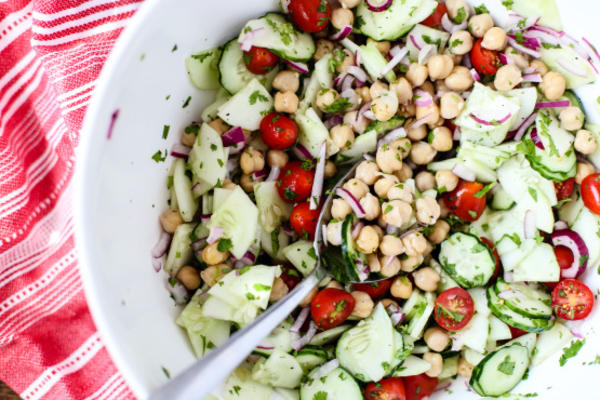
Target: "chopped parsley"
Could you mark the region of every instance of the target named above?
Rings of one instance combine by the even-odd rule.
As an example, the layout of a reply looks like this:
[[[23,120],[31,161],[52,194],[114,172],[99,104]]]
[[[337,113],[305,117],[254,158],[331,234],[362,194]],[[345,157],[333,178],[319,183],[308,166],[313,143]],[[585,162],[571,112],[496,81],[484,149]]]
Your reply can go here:
[[[533,200],[537,202],[538,197],[537,190],[531,187],[528,187],[528,191],[529,195],[533,198]]]
[[[434,41],[430,36],[426,35],[422,35],[422,37],[425,43],[429,44],[434,45],[439,49],[440,48],[442,44],[441,42],[441,38],[438,38],[438,39]]]
[[[498,365],[497,370],[502,373],[506,375],[513,375],[516,364],[513,360],[512,362],[510,355],[507,355],[502,362]]]
[[[227,238],[222,238],[224,239],[220,239],[218,244],[217,249],[221,252],[225,252],[232,248],[233,246],[231,239]]]
[[[256,90],[250,95],[249,100],[249,104],[252,105],[256,104],[257,100],[263,102],[268,102],[268,98],[264,95],[258,90]]]
[[[159,150],[155,153],[152,155],[152,159],[157,163],[163,162],[166,160],[167,156],[168,153],[166,149],[164,150],[164,154]]]
[[[175,43],[173,47],[172,46],[171,52],[173,52],[177,51],[178,47],[177,43],[176,45]]]
[[[271,232],[271,249],[273,254],[276,255],[278,254],[280,245],[279,244],[279,236],[280,230],[276,229]]]
[[[510,10],[512,8],[513,4],[513,0],[503,0],[502,3],[506,8]]]
[[[317,391],[313,396],[312,400],[327,400],[327,396],[328,396],[327,392],[321,391]]]
[[[480,190],[473,195],[477,198],[481,198],[485,196],[495,185],[496,187],[497,182],[494,181],[485,186]]]
[[[576,340],[571,342],[570,346],[563,349],[563,353],[559,359],[559,363],[561,367],[565,365],[568,359],[571,358],[575,357],[578,353],[579,351],[585,343],[585,339],[580,339],[582,340]]]
[[[171,378],[171,376],[169,370],[163,366],[161,366],[161,368],[165,376],[169,379]]]
[[[465,10],[464,7],[461,7],[457,12],[457,16],[452,19],[454,23],[459,24],[460,24],[466,19],[467,15]]]
[[[258,283],[257,283],[253,285],[253,288],[257,291],[269,291],[271,290],[271,286],[266,285]]]
[[[475,7],[474,6],[474,10],[477,15],[487,13],[489,13],[489,11],[485,5],[483,4],[479,5],[481,6]]]
[[[338,97],[333,103],[328,106],[327,105],[324,109],[325,112],[332,114],[341,112],[352,106],[352,103],[345,97]]]
[[[199,61],[200,63],[204,62],[204,60],[212,55],[214,53],[211,51],[207,51],[209,52],[204,52],[190,56],[192,58]]]
[[[182,106],[182,108],[186,108],[189,104],[191,100],[191,96],[188,96],[184,102]]]
[[[169,125],[165,125],[163,126],[162,139],[167,139],[169,133],[170,127]]]

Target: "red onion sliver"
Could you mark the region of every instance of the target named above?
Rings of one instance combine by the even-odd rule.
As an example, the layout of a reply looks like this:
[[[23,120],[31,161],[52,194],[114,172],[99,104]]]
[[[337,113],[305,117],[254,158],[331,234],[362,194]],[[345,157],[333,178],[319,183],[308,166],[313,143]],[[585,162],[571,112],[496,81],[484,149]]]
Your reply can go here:
[[[460,178],[466,181],[473,182],[476,178],[476,173],[471,170],[462,164],[457,164],[452,168],[452,172]]]
[[[536,226],[535,215],[533,211],[528,209],[525,213],[524,220],[524,237],[527,239],[533,239],[535,236],[536,230]]]
[[[247,32],[245,35],[242,39],[241,44],[240,42],[240,47],[242,51],[248,51],[252,48],[253,42],[257,32],[264,30],[265,28],[261,27]]]
[[[294,333],[298,333],[309,315],[310,309],[311,308],[307,306],[307,307],[302,308],[290,330],[290,332]]]
[[[356,239],[364,226],[364,224],[361,220],[354,225],[354,226],[351,232],[351,235],[353,239]]]
[[[589,257],[589,251],[586,244],[578,233],[570,229],[556,230],[551,236],[553,245],[556,246],[564,246],[570,249],[574,256],[573,261],[570,267],[565,269],[561,269],[561,277],[570,279],[575,278],[582,274],[585,270],[587,266]]]
[[[353,28],[351,25],[346,25],[332,35],[330,37],[331,40],[337,41],[341,40],[345,38],[352,32]]]
[[[363,117],[367,118],[368,119],[373,121],[377,119],[373,111],[369,109],[363,113]]]
[[[406,137],[407,135],[405,128],[401,127],[394,129],[386,134],[379,140],[377,144],[377,148],[381,147],[383,145],[388,144],[396,140],[397,139]]]
[[[464,30],[467,26],[468,24],[466,18],[462,23],[458,24],[454,24],[450,19],[447,14],[446,12],[442,17],[441,21],[441,25],[445,31],[449,33],[453,33],[460,30]]]
[[[531,82],[538,83],[542,82],[542,78],[540,74],[538,73],[531,73],[533,74],[529,74],[523,75],[522,80],[525,82]]]
[[[516,50],[529,55],[535,58],[540,58],[541,54],[537,51],[531,49],[520,44],[514,39],[510,37],[507,38],[509,44]]]
[[[224,228],[220,227],[212,227],[211,229],[210,227],[209,235],[207,239],[207,244],[211,244],[215,242],[220,239],[224,232]]]
[[[343,123],[343,118],[341,115],[337,114],[336,114],[324,122],[325,127],[328,129],[330,129],[337,125],[339,125]]]
[[[259,180],[264,178],[268,176],[266,169],[264,169],[262,170],[253,172],[252,174],[252,178],[255,180]]]
[[[461,131],[460,127],[456,126],[456,127],[453,132],[453,140],[455,141],[459,141],[461,136]]]
[[[390,316],[391,321],[394,326],[396,326],[401,323],[402,323],[406,315],[404,312],[400,311],[401,312],[392,313]]]
[[[245,138],[243,130],[240,126],[236,126],[221,135],[223,146],[228,147],[234,145],[241,142],[245,142]]]
[[[501,124],[509,120],[512,116],[511,112],[501,119],[496,121],[487,121],[477,117],[477,116],[472,113],[469,116],[477,122],[483,125],[490,126]]]
[[[535,106],[536,109],[545,108],[561,108],[570,106],[570,101],[568,100],[562,100],[560,101],[538,102]]]
[[[327,229],[327,225],[323,224],[322,226],[322,230],[321,234],[323,243],[324,246],[328,246],[328,240]]]
[[[309,68],[308,67],[305,63],[294,61],[284,59],[283,61],[291,67],[297,71],[303,74],[305,74],[309,72]]]
[[[388,63],[382,70],[380,73],[380,76],[384,76],[389,72],[393,70],[402,60],[408,53],[408,49],[406,47],[397,51],[390,61]]]
[[[368,161],[375,161],[375,157],[373,155],[369,154],[363,154],[363,158]]]
[[[272,346],[265,346],[259,345],[255,348],[259,349],[268,350],[273,350],[276,348]]]
[[[358,112],[357,115],[355,122],[357,122],[359,121],[362,116],[363,118],[364,113],[370,110],[371,102],[367,102],[362,106],[361,107]]]
[[[274,165],[271,169],[267,178],[266,179],[267,183],[268,182],[276,181],[279,176],[280,172],[280,168],[278,166]]]
[[[513,63],[512,59],[506,56],[506,55],[502,53],[498,53],[499,58],[502,64],[505,65],[513,64]]]
[[[580,77],[584,77],[584,79],[587,75],[585,71],[577,67],[570,63],[565,60],[560,59],[556,61],[561,67],[570,73],[571,73]]]
[[[474,81],[480,82],[481,78],[479,74],[475,69],[476,68],[471,68],[470,71],[472,77]]]
[[[556,221],[554,225],[554,229],[555,231],[558,230],[568,229],[569,228],[568,224],[565,221],[559,220],[557,221]]]
[[[422,47],[420,46],[414,36],[415,35],[409,35],[409,38],[413,45],[420,51]]]
[[[183,158],[183,159],[187,158],[191,150],[191,148],[184,145],[180,143],[174,143],[172,147],[170,152],[171,156],[178,158]]]
[[[159,238],[157,242],[151,251],[151,255],[155,258],[159,258],[163,256],[167,251],[169,247],[171,240],[171,235],[162,230],[161,230]]]
[[[411,124],[411,128],[414,129],[415,129],[427,123],[431,114],[427,114],[427,115],[418,120]]]
[[[387,224],[386,227],[386,233],[391,235],[398,234],[399,232],[399,228],[393,225]]]
[[[165,285],[168,291],[171,295],[176,304],[185,304],[188,299],[188,294],[187,290],[176,278],[170,278],[169,280],[165,280]],[[172,286],[171,279],[175,279],[175,282]]]
[[[366,214],[363,208],[359,202],[349,191],[341,187],[336,189],[336,195],[344,199],[351,207],[358,218],[365,218]]]
[[[531,138],[534,143],[536,147],[542,150],[545,150],[545,147],[542,141],[537,132],[537,129],[535,128],[534,127],[531,131]]]
[[[326,151],[327,149],[327,144],[324,140],[321,145],[318,159],[317,164],[315,170],[314,180],[312,188],[310,200],[310,204],[309,208],[312,210],[318,209],[323,189],[325,164],[327,159]]]
[[[427,60],[432,56],[437,53],[437,47],[433,45],[427,44],[423,46],[423,47],[419,52],[417,59],[418,63],[421,64],[426,64]]]
[[[301,337],[296,333],[291,334],[294,338],[292,342],[292,347],[297,351],[301,350],[302,348],[310,342],[317,332],[317,328],[315,323],[311,319],[309,329],[305,335]]]
[[[326,376],[328,375],[334,370],[339,367],[339,362],[336,357],[336,359],[331,360],[322,365],[314,372],[310,375],[310,379],[316,380]]]
[[[385,0],[380,4],[376,4],[379,3],[375,0],[365,0],[368,7],[370,11],[377,12],[381,12],[386,10],[390,7],[393,2],[393,0]]]
[[[369,81],[369,78],[367,73],[361,68],[357,66],[348,66],[346,72],[354,76],[359,80],[364,82]]]
[[[433,104],[433,99],[429,92],[426,91],[421,89],[417,89],[415,92],[414,99],[414,104],[419,107],[427,107]]]
[[[120,109],[116,109],[111,115],[111,118],[107,132],[107,140],[110,140],[112,136],[113,129],[120,112]]]
[[[162,266],[162,260],[156,258],[152,260],[152,264],[154,271],[158,273],[161,270]]]
[[[299,159],[308,159],[312,160],[313,158],[311,153],[302,144],[298,143],[297,143],[292,150]]]
[[[520,126],[517,131],[514,138],[516,141],[520,141],[526,132],[529,127],[530,126],[535,122],[537,115],[537,113],[532,113]]]
[[[589,46],[593,53],[600,62],[600,53],[599,53],[594,45],[584,37],[582,37],[582,41],[588,46]]]

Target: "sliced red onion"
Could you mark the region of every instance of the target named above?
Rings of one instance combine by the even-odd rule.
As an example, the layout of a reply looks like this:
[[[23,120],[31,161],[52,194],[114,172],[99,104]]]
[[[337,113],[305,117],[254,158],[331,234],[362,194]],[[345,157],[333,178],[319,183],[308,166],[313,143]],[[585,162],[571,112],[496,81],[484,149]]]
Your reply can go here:
[[[161,270],[162,266],[162,260],[160,259],[155,258],[152,260],[152,264],[154,271],[158,273]]]
[[[476,180],[476,175],[477,174],[462,164],[458,163],[452,168],[452,172],[457,176],[462,179],[466,181],[472,182]]]
[[[167,251],[169,247],[171,240],[171,235],[162,230],[161,230],[159,238],[157,242],[153,248],[152,247],[151,253],[154,258],[159,258],[163,256]]]
[[[548,34],[557,38],[561,36],[560,33],[548,27],[540,25],[534,25],[528,30],[536,30],[547,33]]]
[[[386,262],[385,262],[383,267],[386,268],[395,260],[395,256],[388,256],[386,260]]]
[[[537,51],[524,46],[520,44],[514,39],[510,37],[507,38],[509,44],[516,50],[520,51],[520,52],[528,54],[535,58],[540,58],[541,54]]]
[[[340,93],[340,96],[347,99],[352,106],[347,109],[347,111],[352,111],[357,109],[361,101],[361,98],[355,90],[351,88],[348,88]],[[350,78],[352,77],[347,77]]]
[[[296,156],[300,159],[308,159],[312,160],[313,158],[311,153],[302,144],[298,143],[297,143],[292,150]]]
[[[362,221],[358,221],[354,226],[351,232],[351,235],[353,239],[356,239],[358,237],[361,230],[364,226],[364,224]]]
[[[276,348],[273,346],[267,346],[260,345],[256,346],[257,349],[268,350],[273,350]]]
[[[290,332],[295,333],[299,333],[301,328],[309,315],[310,311],[310,307],[306,307],[302,308],[290,330]]]
[[[421,118],[422,119],[417,120],[411,124],[411,128],[414,129],[415,129],[427,123],[429,120],[431,114],[428,114]]]
[[[348,74],[345,71],[334,78],[333,82],[333,86],[334,86],[339,89],[341,84],[343,80]]]
[[[355,49],[354,54],[354,62],[357,66],[361,64],[361,60],[360,49],[357,45],[356,51]]]
[[[561,108],[570,106],[570,101],[568,100],[561,100],[559,101],[540,102],[535,105],[536,110],[537,109],[544,108]]]
[[[380,76],[384,76],[389,72],[393,70],[402,60],[407,55],[409,50],[405,47],[401,49],[397,47],[400,50],[393,52],[395,53],[392,58],[388,63],[382,70],[380,73]],[[390,53],[392,52],[390,49]]]
[[[584,37],[582,37],[582,41],[591,49],[593,53],[600,62],[600,53],[599,53],[594,45]]]
[[[528,209],[525,213],[524,220],[524,237],[527,239],[533,239],[535,236],[536,230],[536,226],[535,215],[533,211]]]
[[[587,59],[587,61],[594,70],[597,75],[599,72],[598,68],[595,65],[591,58]]]
[[[541,46],[540,42],[539,41],[536,37],[525,37],[524,35],[523,40],[520,44],[532,50],[536,50],[540,48]],[[516,42],[516,35],[514,34],[508,34],[508,39],[514,39]]]
[[[467,28],[468,23],[466,17],[465,19],[462,23],[458,24],[454,24],[450,19],[447,14],[446,12],[442,17],[441,21],[441,25],[444,30],[450,33],[453,33],[460,30],[465,30],[463,29]]]
[[[516,132],[514,138],[516,141],[520,141],[526,132],[529,127],[535,122],[537,115],[537,113],[532,113],[520,126]]]
[[[430,106],[434,103],[432,97],[430,93],[426,91],[421,89],[417,89],[415,92],[414,99],[414,104],[419,107],[426,107]]]
[[[533,74],[529,74],[523,75],[522,80],[525,82],[531,82],[538,83],[542,82],[542,78],[540,74],[538,73],[531,73]]]
[[[558,38],[547,33],[542,31],[534,30],[529,30],[528,33],[530,36],[536,38],[539,42],[544,43],[551,44],[549,45],[555,46],[559,44],[559,40]]]
[[[560,230],[567,229],[569,228],[568,224],[565,221],[559,220],[555,222],[554,226],[554,230]]]
[[[248,51],[252,48],[255,37],[257,33],[265,29],[264,27],[261,27],[247,32],[242,39],[240,46],[241,50],[244,51]]]
[[[357,267],[357,271],[358,277],[360,282],[364,281],[368,278],[370,273],[370,269],[368,265],[364,265],[362,261],[358,260],[356,262]]]
[[[276,181],[279,176],[280,172],[280,168],[278,166],[274,165],[271,169],[267,178],[266,177],[266,182],[269,182]]]
[[[493,126],[501,124],[509,120],[512,116],[511,112],[501,119],[496,121],[490,121],[484,120],[471,113],[470,115],[472,119],[481,124],[487,126]]]
[[[508,65],[513,64],[513,62],[512,58],[507,57],[506,55],[502,53],[498,53],[498,56],[500,60],[503,65]]]
[[[287,225],[282,225],[282,229],[284,233],[288,236],[293,236],[297,234],[297,233],[294,229]]]
[[[284,59],[283,61],[291,67],[297,71],[303,74],[307,74],[309,72],[309,68],[308,67],[305,63],[294,61]]]
[[[437,54],[437,47],[433,45],[427,44],[423,46],[423,47],[419,52],[417,59],[418,63],[421,64],[426,64],[427,60],[432,56],[436,54]]]
[[[363,154],[363,158],[368,161],[375,161],[375,157],[373,155],[369,154]]]
[[[309,209],[314,210],[319,209],[320,200],[322,193],[323,189],[325,166],[327,159],[326,151],[327,149],[327,144],[324,140],[321,145],[318,159],[315,171],[314,179],[311,193]]]
[[[221,135],[223,146],[228,147],[234,145],[241,142],[245,142],[245,138],[243,130],[240,126],[236,126]]]
[[[353,27],[350,25],[346,25],[339,30],[337,32],[330,36],[330,39],[334,41],[338,41],[343,39],[350,35],[351,31],[352,33]]]
[[[578,233],[569,229],[564,229],[562,230],[558,230],[552,233],[551,238],[554,246],[564,246],[570,249],[573,254],[573,261],[570,267],[566,269],[561,269],[561,278],[576,278],[584,272],[587,266],[589,258],[589,252],[586,244]]]
[[[397,139],[406,137],[407,135],[405,128],[401,127],[399,127],[389,132],[379,140],[377,144],[377,148],[390,143],[396,140]]]
[[[461,137],[461,131],[460,127],[456,126],[453,132],[453,140],[455,141],[459,141]]]
[[[311,319],[310,323],[309,328],[307,332],[304,336],[300,336],[300,335],[296,333],[292,333],[293,340],[292,341],[292,348],[297,351],[301,350],[302,348],[310,342],[317,332],[317,328],[315,323]]]
[[[343,123],[343,118],[341,115],[337,114],[336,114],[324,122],[325,127],[328,129],[330,129],[337,125],[339,125]]]
[[[253,172],[252,174],[252,178],[255,180],[259,180],[267,177],[268,175],[268,174],[265,168],[262,170]]]
[[[584,337],[584,335],[583,334],[579,332],[574,330],[575,329],[570,329],[571,334],[575,337],[579,339],[583,339]]]
[[[238,269],[243,268],[247,266],[253,265],[256,259],[256,256],[250,251],[246,251],[242,257],[242,258],[236,260],[234,266],[235,269]]]
[[[382,2],[375,0],[365,0],[366,4],[370,11],[377,12],[381,12],[386,10],[390,7],[393,2],[393,0],[383,0],[383,2]]]
[[[399,228],[393,225],[389,224],[387,224],[386,227],[386,234],[392,235],[400,233],[399,232]]]
[[[472,77],[474,81],[480,82],[481,78],[479,74],[475,69],[476,68],[471,68],[470,71]]]
[[[175,278],[170,278],[167,280],[165,280],[165,285],[168,291],[171,295],[176,304],[185,304],[188,300],[188,292],[186,288]],[[171,284],[172,280],[176,280],[174,284]]]
[[[391,321],[394,326],[396,326],[404,321],[406,315],[404,312],[400,311],[399,312],[393,313],[390,316]]]
[[[239,164],[239,158],[229,158],[226,166],[227,176],[230,176],[232,172],[233,172],[238,168]]]
[[[334,370],[339,367],[339,362],[336,357],[336,359],[331,360],[322,365],[310,375],[310,379],[316,380],[327,376]]]
[[[434,393],[442,391],[447,389],[452,385],[452,381],[450,380],[446,380],[448,381],[440,381],[436,387],[434,391]]]
[[[207,244],[211,244],[215,242],[220,239],[223,234],[225,229],[221,227],[212,227],[211,229],[210,227],[209,235],[207,239]]]
[[[462,64],[469,69],[474,67],[473,66],[471,60],[471,59],[468,53],[464,55],[462,59]]]
[[[327,225],[323,224],[322,226],[322,230],[321,234],[323,243],[324,246],[328,246],[328,240],[327,229]]]
[[[341,89],[342,93],[352,89],[352,85],[356,79],[356,78],[350,75],[347,75],[342,81],[341,85]]]
[[[120,109],[115,109],[111,115],[111,118],[107,132],[107,140],[110,140],[112,136],[113,129],[120,112]]]
[[[561,67],[570,73],[585,78],[587,75],[585,71],[580,68],[579,68],[566,60],[560,59],[558,59],[557,62]]]
[[[171,156],[178,158],[186,159],[189,155],[191,148],[184,145],[180,143],[175,143],[172,147],[170,153]]]
[[[417,41],[414,35],[409,35],[409,38],[411,42],[416,48],[416,49],[420,51],[422,48],[422,47]]]
[[[368,102],[361,106],[361,107],[358,112],[357,115],[355,122],[359,122],[360,118],[364,116],[364,113],[370,110],[370,107],[372,102]]]
[[[359,80],[363,82],[369,81],[369,78],[367,73],[361,68],[357,66],[348,66],[346,70],[348,74],[350,74],[354,76]]]
[[[369,109],[363,113],[363,116],[368,119],[373,121],[377,119],[373,111]]]
[[[542,150],[545,150],[545,147],[540,137],[539,136],[536,128],[533,128],[531,131],[531,138],[534,143],[536,147]]]
[[[523,75],[524,74],[532,74],[537,73],[537,69],[534,67],[528,67],[522,70]]]

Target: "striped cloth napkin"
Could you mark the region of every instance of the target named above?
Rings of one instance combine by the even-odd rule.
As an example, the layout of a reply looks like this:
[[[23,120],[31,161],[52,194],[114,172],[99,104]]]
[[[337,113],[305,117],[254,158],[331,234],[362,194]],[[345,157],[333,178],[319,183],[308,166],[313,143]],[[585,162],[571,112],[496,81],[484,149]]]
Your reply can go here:
[[[141,4],[141,0],[0,0],[0,377],[26,400],[43,399],[127,399],[135,397],[113,363],[93,322],[85,300],[74,243],[71,200],[75,150],[82,121],[100,71],[118,36]]]

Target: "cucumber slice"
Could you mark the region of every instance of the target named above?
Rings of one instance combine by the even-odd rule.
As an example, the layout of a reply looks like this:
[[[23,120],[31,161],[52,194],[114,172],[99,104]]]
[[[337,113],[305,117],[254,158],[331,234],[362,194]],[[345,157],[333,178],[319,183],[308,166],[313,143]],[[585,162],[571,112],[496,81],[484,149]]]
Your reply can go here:
[[[409,343],[405,343],[402,335],[396,329],[394,332],[394,353],[393,357],[392,362],[386,374],[387,375],[391,374],[406,358],[413,350],[413,346]]]
[[[504,305],[514,311],[527,317],[549,319],[552,315],[552,302],[550,294],[540,285],[520,283],[518,282],[508,283],[499,277],[495,285],[495,293],[504,300]]]
[[[282,249],[283,254],[293,266],[297,268],[301,272],[303,276],[308,276],[314,269],[317,263],[317,259],[315,251],[313,247],[313,243],[306,240],[299,240]]]
[[[218,64],[222,51],[219,47],[211,49],[205,50],[199,53],[193,54],[186,58],[185,63],[186,70],[190,79],[194,86],[201,90],[215,90],[220,87],[219,78]]]
[[[476,313],[465,327],[454,334],[454,342],[463,345],[480,353],[484,353],[486,350],[486,345],[488,340],[489,330],[489,320],[487,316],[477,313]]]
[[[206,107],[204,109],[201,114],[201,121],[205,122],[209,122],[217,118],[218,114],[218,108],[223,104],[228,101],[231,96],[222,86],[217,91],[215,98],[215,101]]]
[[[370,130],[358,136],[357,136],[351,148],[349,149],[340,151],[336,157],[336,164],[342,164],[353,163],[359,160],[365,154],[373,153],[376,149],[377,145],[377,138],[378,136],[376,130]]]
[[[501,320],[511,326],[528,332],[538,333],[550,329],[555,321],[541,318],[529,318],[513,311],[503,304],[503,300],[498,298],[494,290],[491,286],[487,291],[488,300],[492,313]]]
[[[403,309],[406,314],[405,321],[409,323],[406,328],[406,332],[412,339],[417,340],[422,336],[425,327],[434,310],[435,295],[430,292],[423,294],[420,290],[415,289],[403,307]]]
[[[357,219],[353,213],[350,213],[345,219],[342,225],[342,244],[341,248],[343,256],[348,266],[347,270],[349,275],[349,280],[355,282],[359,281],[358,269],[368,264],[367,261],[366,255],[357,250],[352,234],[352,231]]]
[[[448,41],[450,34],[444,31],[428,27],[428,26],[417,24],[407,35],[408,38],[413,37],[417,43],[424,43],[436,46],[436,53],[442,54]],[[408,39],[406,46],[409,50],[409,58],[411,62],[417,63],[420,50],[411,39]],[[429,58],[426,58],[420,61],[424,64],[426,64]],[[436,54],[432,52],[431,55]]]
[[[381,136],[387,132],[397,128],[402,127],[406,119],[405,117],[397,115],[386,121],[379,121],[377,120],[370,123],[365,131],[368,132],[372,130],[376,131],[378,137]]]
[[[474,350],[469,348],[466,348],[462,350],[461,354],[464,359],[470,364],[474,366],[478,365],[485,357],[485,355]]]
[[[537,335],[534,333],[529,333],[511,340],[501,347],[506,347],[510,346],[514,344],[519,344],[527,348],[529,352],[530,356],[531,356],[535,347],[537,339]]]
[[[534,17],[539,18],[537,23],[541,25],[547,26],[557,31],[561,31],[563,27],[561,21],[560,14],[555,1],[539,0],[512,0],[510,8],[516,13],[524,17]]]
[[[352,327],[352,325],[344,324],[318,333],[313,337],[309,343],[311,345],[318,346],[322,346],[333,341],[343,334],[346,331]]]
[[[346,369],[355,377],[363,382],[378,381],[385,376],[392,365],[395,345],[394,328],[388,315],[382,304],[378,303],[371,315],[343,334],[336,345],[336,355],[342,367]]]
[[[292,339],[290,331],[291,325],[290,320],[285,320],[277,327],[264,339],[261,342],[253,352],[264,356],[269,356],[272,352],[276,350],[284,352],[290,352],[292,349],[291,343]]]
[[[290,238],[282,229],[278,228],[270,233],[266,233],[263,229],[260,230],[260,243],[261,249],[265,251],[270,257],[277,261],[285,261],[286,258],[281,250],[289,245]]]
[[[458,157],[464,159],[471,159],[484,165],[490,169],[495,170],[505,161],[511,156],[511,153],[497,148],[498,147],[490,147],[468,142],[463,142],[458,150]]]
[[[457,375],[458,371],[458,367],[459,355],[450,357],[443,359],[443,366],[442,371],[438,377],[439,380],[451,378]]]
[[[327,352],[319,347],[308,346],[303,348],[297,353],[295,357],[298,362],[302,368],[305,373],[320,365],[324,364],[329,358]]]
[[[279,271],[279,267],[274,267],[262,265],[255,265],[246,269],[231,271],[220,280],[219,283],[211,287],[208,292],[212,296],[217,298],[229,304],[233,307],[241,307],[246,304],[251,304],[261,309],[266,309],[275,276]]]
[[[560,275],[560,269],[552,246],[546,243],[541,243],[534,247],[532,252],[518,265],[513,269],[513,277],[516,282],[558,282]]]
[[[275,13],[268,13],[263,17],[248,21],[239,36],[238,41],[242,42],[247,32],[257,30],[253,39],[253,45],[269,49],[280,57],[284,59],[295,61],[307,61],[311,59],[316,50],[315,42],[310,34],[304,33],[297,30],[292,23],[287,21],[282,15]]]
[[[187,264],[191,261],[192,257],[191,241],[190,236],[195,226],[193,223],[179,225],[175,230],[163,269],[171,276],[175,276],[181,267]]]
[[[375,81],[381,78],[381,71],[385,68],[388,63],[388,61],[381,53],[376,46],[374,42],[370,42],[365,45],[360,46],[360,59],[365,69],[373,81]],[[396,80],[396,76],[393,70],[391,70],[383,77],[390,83]]]
[[[331,156],[337,153],[339,149],[333,142],[329,135],[329,131],[325,126],[322,121],[313,108],[308,108],[304,114],[296,113],[295,120],[298,125],[299,131],[298,143],[302,144],[310,153],[315,158],[319,158],[320,149],[323,142],[327,142],[327,155]]]
[[[206,123],[202,123],[200,131],[188,158],[188,167],[192,172],[195,185],[193,188],[194,194],[198,197],[206,193],[225,178],[227,171],[226,165],[227,163],[228,150],[223,148],[222,141],[219,133]]]
[[[402,377],[418,375],[427,372],[431,368],[431,364],[423,359],[413,355],[409,355],[399,367],[393,372],[392,377]]]
[[[538,337],[533,352],[532,365],[538,365],[562,348],[571,340],[573,336],[570,330],[566,326],[559,322],[558,322],[549,330],[541,333]]]
[[[566,202],[562,204],[558,211],[559,219],[565,222],[570,226],[572,226],[578,217],[584,206],[583,201],[581,197],[578,192],[574,192],[571,197],[571,201]]]
[[[461,160],[457,158],[450,158],[452,159],[448,159],[440,161],[433,162],[428,164],[427,167],[429,171],[435,172],[443,170],[452,170],[456,164],[460,163],[462,164]]]
[[[263,117],[270,112],[273,106],[273,100],[268,90],[256,79],[252,79],[249,83],[230,98],[227,102],[220,106],[218,114],[221,119],[231,126],[238,126],[251,131],[257,130]]]
[[[257,382],[252,379],[251,372],[244,364],[234,370],[226,381],[221,394],[223,400],[238,400],[242,399],[265,400],[270,400],[274,390],[269,386]]]
[[[507,93],[507,97],[515,97],[519,99],[520,103],[520,108],[516,118],[513,123],[509,130],[510,131],[515,130],[534,112],[537,101],[538,94],[535,87],[526,88],[514,89]]]
[[[579,87],[595,81],[596,77],[595,71],[591,67],[587,61],[574,50],[568,46],[564,46],[561,48],[540,49],[541,59],[550,69],[559,72],[565,77],[568,89],[575,89]],[[577,75],[564,68],[561,64],[571,66],[572,70],[582,71],[584,75]]]
[[[302,99],[299,104],[296,114],[304,114],[309,107],[316,107],[315,101],[319,91],[328,88],[332,88],[333,84],[333,72],[330,68],[331,61],[333,58],[333,54],[327,54],[314,64],[314,68],[309,81],[305,86]]]
[[[243,53],[236,38],[225,44],[219,63],[218,67],[220,75],[220,83],[229,93],[233,95],[245,87],[252,79],[257,79],[267,90],[271,90],[272,82],[279,70],[277,67],[265,75],[255,75],[248,70],[243,59]]]
[[[258,313],[258,308],[256,305],[249,303],[242,304],[238,306],[233,306],[229,303],[221,299],[214,296],[208,296],[208,297],[202,309],[202,314],[203,316],[226,321],[231,321],[237,323],[242,327],[253,321],[256,317]]]
[[[292,205],[284,201],[278,193],[275,180],[270,182],[261,182],[254,186],[254,193],[259,215],[259,221],[265,233],[269,234],[279,227],[283,221],[289,220],[292,208]]]
[[[490,325],[490,330],[488,339],[495,341],[507,340],[512,338],[512,335],[508,325],[493,315],[489,315]]]
[[[516,203],[512,197],[500,186],[499,186],[497,190],[494,192],[491,203],[490,205],[492,209],[497,210],[508,210],[515,206]]]
[[[433,259],[430,261],[430,265],[440,276],[440,280],[437,287],[437,292],[440,293],[451,288],[457,287],[461,286],[453,280],[443,269],[439,263]]]
[[[294,356],[276,349],[267,359],[262,358],[255,363],[252,370],[252,378],[257,382],[266,385],[291,389],[298,387],[303,374],[303,370],[299,363]]]
[[[587,207],[583,207],[577,218],[571,228],[573,230],[579,234],[586,244],[588,249],[589,254],[588,265],[596,265],[600,258],[600,238],[599,234],[600,230],[600,217],[590,211]]]
[[[325,377],[317,379],[311,379],[312,372],[308,375],[308,379],[300,385],[300,400],[332,399],[359,400],[363,399],[360,387],[351,375],[344,368],[336,368]],[[247,398],[255,400],[252,396]]]
[[[186,162],[180,158],[173,161],[173,186],[175,193],[179,210],[183,220],[190,223],[193,219],[199,206],[198,200],[194,196],[192,189],[192,183],[190,179],[186,174]]]
[[[470,234],[460,232],[456,232],[442,242],[439,256],[439,260],[444,270],[458,283],[464,288],[471,288],[485,285],[492,276],[495,270],[495,260],[489,248],[485,245],[476,237]]]
[[[470,383],[477,392],[479,394],[483,396],[500,396],[510,391],[521,381],[527,370],[530,364],[529,353],[526,347],[517,344],[502,348],[487,356],[474,368]]]
[[[491,313],[489,309],[486,291],[484,288],[473,288],[468,290],[468,294],[469,293],[474,303],[474,308],[476,313],[482,314],[483,316],[488,317]]]

